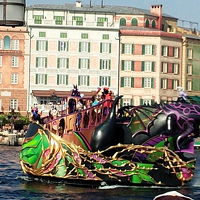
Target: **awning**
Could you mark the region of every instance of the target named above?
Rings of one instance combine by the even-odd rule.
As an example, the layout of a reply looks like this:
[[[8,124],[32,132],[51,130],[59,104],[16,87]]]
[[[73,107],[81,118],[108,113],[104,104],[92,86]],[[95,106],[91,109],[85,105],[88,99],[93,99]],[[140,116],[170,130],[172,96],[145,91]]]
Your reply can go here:
[[[48,90],[32,90],[32,92],[33,96],[38,97],[51,97],[66,98],[71,96],[71,91],[64,91]],[[97,93],[95,92],[97,91],[93,91],[89,92],[79,92],[84,95],[83,98],[90,98]]]
[[[33,90],[32,92],[33,96],[38,97],[60,97],[64,98],[71,94],[71,92],[69,91],[63,91],[47,90]]]

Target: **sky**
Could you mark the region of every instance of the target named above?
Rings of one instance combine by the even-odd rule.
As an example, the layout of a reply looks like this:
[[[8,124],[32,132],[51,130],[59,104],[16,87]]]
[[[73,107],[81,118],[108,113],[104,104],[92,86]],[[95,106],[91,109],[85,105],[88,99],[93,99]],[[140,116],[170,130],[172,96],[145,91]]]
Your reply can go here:
[[[163,12],[167,14],[177,18],[180,20],[179,25],[194,28],[200,29],[200,0],[103,0],[105,6],[106,5],[117,5],[133,7],[145,9],[150,9],[151,5],[160,4],[164,5],[163,6]],[[58,1],[52,0],[26,0],[27,5],[40,4],[60,4],[71,3],[75,3],[76,0],[56,0]],[[91,0],[93,5],[100,5],[102,0]],[[89,4],[90,0],[82,0],[82,4]]]

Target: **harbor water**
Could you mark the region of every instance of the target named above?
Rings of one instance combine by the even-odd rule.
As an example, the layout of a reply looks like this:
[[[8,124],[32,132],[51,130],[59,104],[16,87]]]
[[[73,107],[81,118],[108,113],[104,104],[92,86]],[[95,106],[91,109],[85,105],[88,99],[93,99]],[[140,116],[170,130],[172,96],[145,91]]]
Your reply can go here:
[[[21,169],[19,161],[19,152],[21,147],[7,146],[0,146],[0,200],[66,200],[121,200],[152,200],[157,195],[170,191],[177,191],[196,200],[200,200],[200,151],[196,150],[197,162],[195,173],[192,181],[185,186],[176,188],[145,187],[134,187],[114,186],[110,187],[106,186],[102,186],[97,188],[91,187],[71,186],[64,182],[60,182],[50,181],[44,180],[44,181],[31,178],[24,174]]]

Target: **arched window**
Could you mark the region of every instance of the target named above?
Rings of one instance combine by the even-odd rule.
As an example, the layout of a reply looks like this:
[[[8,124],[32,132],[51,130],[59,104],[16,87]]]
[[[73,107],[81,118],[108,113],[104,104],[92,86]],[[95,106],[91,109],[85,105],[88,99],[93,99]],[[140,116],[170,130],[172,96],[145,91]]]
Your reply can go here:
[[[10,49],[10,37],[9,36],[5,36],[4,39],[4,49]]]
[[[149,27],[149,20],[147,19],[145,23],[145,27]]]
[[[154,19],[152,22],[152,28],[156,28],[156,23]]]
[[[133,18],[131,22],[132,26],[138,26],[138,20],[135,18]]]
[[[121,18],[120,21],[120,26],[126,26],[126,19],[125,18]]]

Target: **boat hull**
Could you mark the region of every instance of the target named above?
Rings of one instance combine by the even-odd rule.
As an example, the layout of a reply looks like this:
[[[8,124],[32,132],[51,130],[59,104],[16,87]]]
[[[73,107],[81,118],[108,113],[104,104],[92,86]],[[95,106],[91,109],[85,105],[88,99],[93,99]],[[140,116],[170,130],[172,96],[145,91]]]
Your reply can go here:
[[[76,182],[84,183],[84,185],[98,185],[104,182],[107,184],[136,185],[179,186],[183,185],[189,181],[193,176],[195,160],[191,160],[187,162],[182,160],[177,154],[165,147],[160,148],[149,146],[127,144],[120,144],[109,147],[106,150],[93,152],[83,148],[71,142],[67,142],[57,135],[45,129],[41,126],[35,123],[29,125],[29,130],[20,152],[20,163],[24,173],[36,177],[65,180],[70,183]]]

